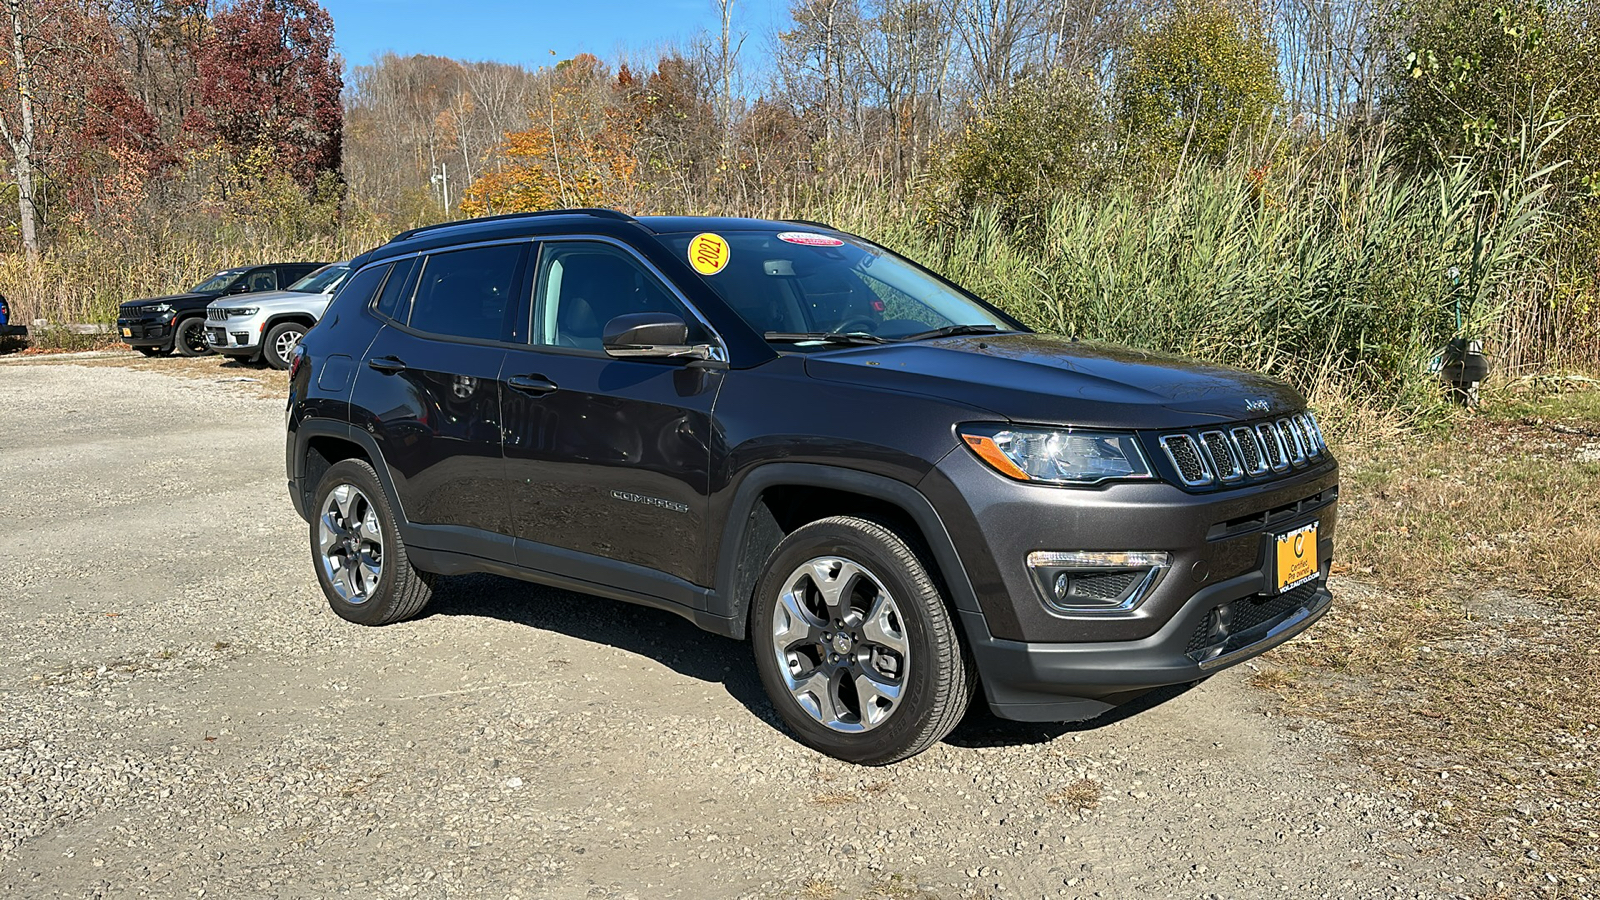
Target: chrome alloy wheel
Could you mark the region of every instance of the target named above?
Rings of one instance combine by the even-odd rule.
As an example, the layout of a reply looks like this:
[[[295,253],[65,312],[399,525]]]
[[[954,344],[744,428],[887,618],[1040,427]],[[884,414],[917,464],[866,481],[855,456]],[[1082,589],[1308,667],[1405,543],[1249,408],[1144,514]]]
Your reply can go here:
[[[893,597],[876,576],[859,564],[839,557],[817,557],[802,564],[788,577],[776,601],[771,641],[785,685],[800,706],[825,727],[843,734],[870,731],[887,720],[899,705],[911,657],[904,619]]]
[[[289,330],[278,335],[274,343],[273,349],[278,359],[286,361],[290,360],[294,349],[303,335],[299,331]]]
[[[320,560],[325,576],[341,599],[351,604],[363,604],[376,589],[383,571],[383,544],[381,527],[376,509],[368,497],[353,484],[339,484],[329,493],[320,511],[318,530]]]

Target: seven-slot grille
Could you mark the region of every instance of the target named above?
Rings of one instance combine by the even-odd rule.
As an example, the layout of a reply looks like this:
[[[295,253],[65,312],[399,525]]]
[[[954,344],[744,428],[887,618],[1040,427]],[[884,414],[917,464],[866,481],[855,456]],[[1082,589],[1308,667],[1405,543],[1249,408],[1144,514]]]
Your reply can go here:
[[[206,311],[206,316],[208,320],[215,321],[221,321],[229,318],[229,313],[227,310],[208,307]]]
[[[140,317],[153,314],[156,311],[157,305],[142,305],[138,306],[123,307],[121,314],[124,318],[131,318]]]
[[[1161,435],[1159,443],[1185,485],[1193,487],[1235,483],[1248,478],[1255,479],[1307,466],[1326,458],[1328,450],[1314,416],[1307,411],[1274,420],[1195,433],[1178,432]]]

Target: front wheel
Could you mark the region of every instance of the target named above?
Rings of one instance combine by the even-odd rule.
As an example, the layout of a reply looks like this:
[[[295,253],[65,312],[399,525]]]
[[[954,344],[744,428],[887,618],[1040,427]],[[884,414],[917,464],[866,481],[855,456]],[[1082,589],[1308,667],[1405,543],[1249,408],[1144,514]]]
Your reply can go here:
[[[262,354],[265,361],[271,368],[279,370],[288,369],[293,357],[293,351],[306,332],[306,327],[298,323],[286,322],[275,326],[266,333],[262,348]]]
[[[196,316],[181,320],[174,328],[174,348],[181,357],[196,357],[206,355],[212,352],[206,338],[204,318]]]
[[[332,465],[316,487],[310,531],[310,548],[318,580],[334,612],[346,620],[367,625],[384,625],[416,616],[432,596],[433,576],[412,567],[398,531],[395,516],[374,470],[365,460],[349,459]]]
[[[967,710],[975,687],[973,668],[942,594],[923,562],[903,537],[881,524],[856,517],[835,517],[812,522],[788,535],[774,551],[757,588],[751,626],[758,670],[776,710],[800,741],[830,756],[865,765],[884,765],[918,754],[949,734]]]

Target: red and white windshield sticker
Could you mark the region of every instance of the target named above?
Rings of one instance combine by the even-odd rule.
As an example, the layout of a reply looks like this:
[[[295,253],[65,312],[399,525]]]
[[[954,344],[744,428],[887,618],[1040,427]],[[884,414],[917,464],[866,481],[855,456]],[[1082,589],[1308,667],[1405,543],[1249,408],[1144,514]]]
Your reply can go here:
[[[801,232],[785,232],[777,235],[778,239],[789,243],[806,246],[825,247],[835,247],[844,245],[844,241],[836,238],[821,234]]]

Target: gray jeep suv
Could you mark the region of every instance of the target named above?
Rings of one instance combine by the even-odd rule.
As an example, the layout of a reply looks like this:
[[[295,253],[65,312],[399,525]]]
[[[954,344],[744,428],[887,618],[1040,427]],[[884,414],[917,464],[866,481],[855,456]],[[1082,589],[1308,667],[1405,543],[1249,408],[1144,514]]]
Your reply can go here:
[[[952,283],[862,238],[811,222],[625,215],[608,209],[515,215],[413,230],[353,261],[351,279],[293,356],[286,421],[289,495],[307,523],[309,562],[335,614],[376,626],[419,615],[440,576],[485,571],[668,610],[718,634],[752,641],[757,670],[777,713],[803,743],[863,764],[886,764],[922,751],[954,729],[976,694],[1000,717],[1057,722],[1090,717],[1159,686],[1192,683],[1289,640],[1330,608],[1327,578],[1337,514],[1338,468],[1300,394],[1263,376],[1132,349],[1037,333]]]
[[[293,349],[308,330],[316,324],[350,271],[349,262],[336,262],[317,269],[283,290],[220,298],[207,306],[205,339],[210,348],[220,354],[246,361],[262,360],[274,368],[287,370]]]

